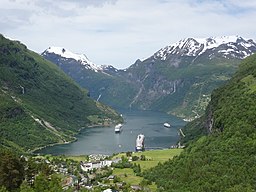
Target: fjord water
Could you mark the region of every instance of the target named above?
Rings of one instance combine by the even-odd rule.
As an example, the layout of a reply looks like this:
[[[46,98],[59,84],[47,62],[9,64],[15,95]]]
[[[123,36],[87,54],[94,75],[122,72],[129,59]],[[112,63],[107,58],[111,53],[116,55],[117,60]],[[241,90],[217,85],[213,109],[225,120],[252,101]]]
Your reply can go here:
[[[77,137],[78,141],[71,143],[62,145],[58,145],[42,149],[39,153],[48,154],[59,155],[63,154],[66,155],[101,154],[105,154],[110,155],[114,153],[133,151],[135,150],[135,142],[137,135],[141,133],[145,135],[145,145],[146,149],[170,148],[171,146],[176,144],[179,138],[178,130],[183,127],[185,123],[182,119],[163,113],[159,112],[145,111],[121,111],[125,122],[122,128],[122,132],[117,135],[114,131],[114,126],[110,127],[101,127],[87,128],[81,131],[81,132]],[[166,128],[162,125],[166,122],[171,123],[171,128]]]

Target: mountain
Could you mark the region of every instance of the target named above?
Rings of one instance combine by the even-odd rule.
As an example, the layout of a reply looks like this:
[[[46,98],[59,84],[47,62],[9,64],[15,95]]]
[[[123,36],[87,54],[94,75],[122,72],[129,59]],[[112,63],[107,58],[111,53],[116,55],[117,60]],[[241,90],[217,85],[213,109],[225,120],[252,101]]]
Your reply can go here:
[[[246,40],[241,37],[237,36],[220,36],[222,37],[199,38],[189,38],[181,40],[162,49],[155,53],[153,57],[156,59],[166,60],[173,55],[194,57],[193,62],[200,56],[206,53],[209,59],[213,59],[216,55],[221,57],[233,59],[234,58],[242,59],[250,55],[256,51],[255,47],[256,43],[251,40]],[[177,67],[178,63],[172,63]]]
[[[98,66],[89,61],[85,55],[77,54],[71,52],[64,48],[60,47],[48,47],[41,55],[46,59],[54,63],[61,68],[64,72],[70,76],[78,83],[82,86],[89,90],[90,97],[100,101],[111,106],[118,108],[122,107],[127,108],[132,99],[138,90],[138,86],[133,82],[131,82],[122,76],[125,71],[117,69],[110,65],[107,66],[105,65]]]
[[[210,95],[213,90],[228,80],[235,71],[238,65],[242,59],[256,52],[256,43],[252,40],[248,40],[238,36],[223,36],[221,37],[204,38],[188,38],[177,42],[163,48],[144,60],[138,60],[128,68],[124,70],[118,70],[111,66],[105,67],[89,68],[85,68],[76,57],[71,58],[63,57],[60,51],[51,51],[47,50],[42,53],[43,57],[55,63],[74,79],[81,85],[89,90],[92,98],[97,99],[109,105],[116,107],[164,111],[189,120],[202,115],[210,99]]]
[[[214,91],[211,96],[211,100],[204,115],[199,119],[190,122],[184,131],[185,137],[193,138],[181,155],[173,160],[157,166],[157,167],[145,173],[146,178],[155,182],[162,191],[216,191],[256,191],[255,180],[255,174],[256,168],[255,159],[256,153],[255,149],[256,145],[256,128],[255,130],[256,121],[255,117],[256,113],[256,105],[255,101],[256,89],[256,53],[242,61],[237,72],[234,75],[227,83]]]
[[[210,99],[210,92],[225,82],[237,68],[238,63],[245,57],[256,51],[256,44],[251,40],[244,40],[243,38],[236,36],[232,36],[230,37],[224,37],[200,39],[188,38],[161,49],[150,57],[142,61],[138,61],[127,69],[130,78],[132,78],[141,84],[141,91],[137,96],[137,100],[133,103],[141,108],[158,110],[163,109],[167,112],[180,116],[194,118],[192,117],[201,115]]]
[[[71,52],[71,51],[64,49],[66,48],[56,47],[50,47],[41,55],[51,54],[60,56],[64,61],[72,60],[77,62],[81,65],[86,69],[92,70],[96,72],[102,70],[102,69],[98,67],[89,60],[86,55],[82,54],[77,54]]]
[[[17,41],[11,41],[0,35],[0,104],[0,147],[14,148],[19,151],[28,151],[51,144],[59,143],[63,143],[74,140],[74,136],[83,128],[90,125],[106,125],[121,121],[121,117],[112,109],[100,103],[95,101],[88,97],[88,91],[83,89],[54,64],[44,59],[39,55],[27,49],[26,46]]]

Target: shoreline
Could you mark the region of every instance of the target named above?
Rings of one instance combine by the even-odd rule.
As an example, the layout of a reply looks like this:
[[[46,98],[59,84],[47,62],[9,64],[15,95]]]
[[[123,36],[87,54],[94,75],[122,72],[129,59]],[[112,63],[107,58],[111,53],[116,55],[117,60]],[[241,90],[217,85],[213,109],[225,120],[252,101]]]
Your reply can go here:
[[[72,140],[61,143],[60,142],[56,143],[53,143],[45,146],[39,147],[36,148],[26,152],[33,154],[39,153],[40,152],[36,152],[48,147],[52,147],[58,145],[63,145],[72,143],[78,140],[77,139],[75,136],[73,140]]]
[[[39,151],[48,147],[52,147],[58,145],[63,145],[72,143],[77,141],[78,140],[76,136],[82,133],[80,132],[83,131],[85,129],[90,128],[105,127],[111,127],[111,124],[106,125],[102,125],[96,124],[98,125],[94,124],[96,125],[89,125],[85,127],[80,127],[82,128],[78,129],[78,132],[74,134],[73,139],[69,141],[61,142],[54,143],[46,145],[47,146],[38,147],[34,149],[26,151],[26,153],[34,154],[35,155],[40,154]]]
[[[158,139],[155,134],[155,130],[159,130],[159,134],[164,137],[170,136],[170,142],[166,140],[163,144],[161,143],[155,143],[148,139],[146,150],[168,149],[173,148],[172,145],[176,145],[179,138],[176,132],[176,127],[180,126],[184,126],[185,122],[181,119],[174,116],[173,118],[161,113],[151,113],[144,115],[144,113],[133,113],[131,114],[132,118],[135,114],[136,118],[140,120],[136,125],[136,129],[134,123],[129,123],[129,121],[125,123],[127,130],[120,136],[114,133],[114,127],[117,122],[107,123],[100,123],[88,124],[85,126],[81,126],[77,128],[75,133],[71,133],[74,138],[69,137],[65,139],[59,139],[54,143],[50,143],[47,145],[36,148],[28,152],[35,154],[52,154],[56,155],[65,154],[79,154],[86,155],[95,153],[111,155],[114,153],[134,151],[135,139],[137,134],[141,133],[140,129],[145,125],[149,126],[143,130],[149,133],[148,138],[154,137],[154,138]],[[175,126],[171,129],[163,129],[162,122],[166,122],[168,120],[173,122]],[[148,123],[148,116],[152,117],[152,121],[157,123]],[[163,117],[166,121],[160,120],[158,119]],[[92,139],[94,132],[96,137]],[[80,143],[80,138],[84,141]],[[145,118],[141,118],[140,115]],[[93,131],[95,127],[96,131]],[[99,138],[99,141],[95,140]],[[102,132],[104,134],[99,134]],[[112,134],[113,131],[114,137]]]

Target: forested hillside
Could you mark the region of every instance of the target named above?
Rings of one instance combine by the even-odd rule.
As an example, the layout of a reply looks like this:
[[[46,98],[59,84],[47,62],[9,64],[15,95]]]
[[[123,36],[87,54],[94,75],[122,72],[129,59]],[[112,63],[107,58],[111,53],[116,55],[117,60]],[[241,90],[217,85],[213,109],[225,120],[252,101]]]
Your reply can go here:
[[[110,108],[95,101],[89,98],[87,90],[80,88],[71,78],[66,75],[54,64],[44,59],[39,55],[27,49],[26,46],[16,41],[10,41],[1,35],[0,38],[0,146],[10,148],[14,148],[21,151],[26,151],[54,143],[63,143],[69,141],[74,140],[74,135],[83,127],[90,125],[107,125],[116,121],[122,120],[115,111]]]
[[[256,165],[255,159],[256,155],[256,99],[256,54],[243,61],[233,78],[224,86],[214,91],[211,97],[211,101],[207,109],[205,116],[193,122],[186,127],[185,132],[186,137],[194,138],[181,155],[173,160],[158,166],[146,173],[146,178],[156,182],[159,188],[163,191],[249,191],[256,191],[255,179]],[[197,137],[203,130],[205,136]]]

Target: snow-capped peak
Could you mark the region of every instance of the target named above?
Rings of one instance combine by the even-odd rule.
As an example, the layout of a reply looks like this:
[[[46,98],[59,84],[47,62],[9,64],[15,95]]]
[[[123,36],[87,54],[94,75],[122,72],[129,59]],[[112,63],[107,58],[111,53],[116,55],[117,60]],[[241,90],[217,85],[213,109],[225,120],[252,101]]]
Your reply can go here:
[[[252,54],[250,50],[247,49],[251,47],[256,47],[256,43],[251,40],[246,40],[239,36],[232,35],[234,36],[222,36],[218,37],[202,38],[187,38],[179,41],[159,50],[159,51],[154,54],[154,58],[158,58],[162,60],[166,60],[167,56],[170,54],[174,55],[187,56],[198,56],[204,53],[208,50],[216,48],[224,44],[228,46],[221,50],[219,50],[219,53],[223,53],[223,55],[227,55],[232,52],[239,55],[240,58],[244,58],[249,55]],[[239,45],[240,49],[243,48],[244,50],[240,50],[236,47]]]
[[[233,42],[234,44],[238,39],[242,39],[242,37],[233,35],[234,36],[222,36],[218,37],[202,38],[195,38],[196,41],[209,47],[212,45],[215,45],[213,46],[217,47],[222,44],[225,44]]]
[[[199,54],[199,55],[203,53],[208,49],[216,48],[217,47],[223,44],[234,43],[236,43],[238,39],[243,39],[242,37],[236,36],[232,35],[234,36],[225,36],[215,37],[205,38],[207,39],[196,38],[195,40],[201,44],[205,46],[204,47],[203,49]]]
[[[51,46],[53,47],[50,47],[42,53],[44,55],[48,53],[50,53],[58,55],[62,57],[63,58],[69,59],[73,59],[85,66],[85,68],[95,70],[93,71],[97,72],[101,69],[89,60],[86,56],[87,55],[81,54],[77,54],[70,51],[62,47],[57,47]]]

